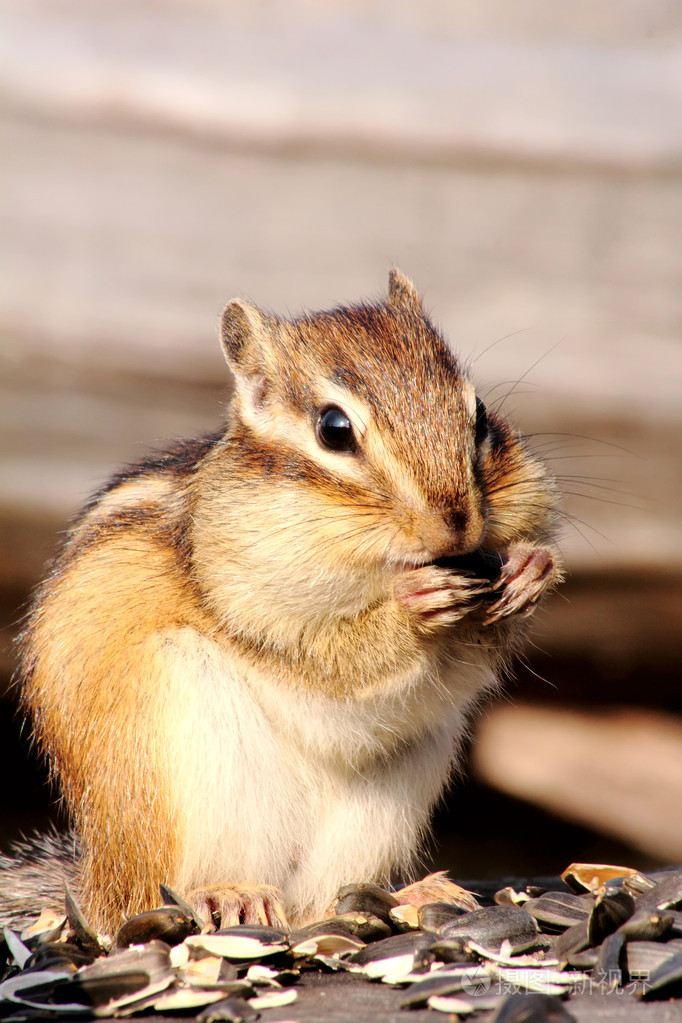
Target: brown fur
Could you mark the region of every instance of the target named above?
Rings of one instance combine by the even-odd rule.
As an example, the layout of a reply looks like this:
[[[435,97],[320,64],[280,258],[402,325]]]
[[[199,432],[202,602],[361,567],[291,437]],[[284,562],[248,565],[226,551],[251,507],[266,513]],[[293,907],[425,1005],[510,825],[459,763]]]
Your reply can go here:
[[[223,345],[237,381],[226,429],[200,441],[184,443],[119,474],[86,506],[36,600],[23,639],[23,700],[81,838],[80,887],[86,910],[98,925],[112,930],[125,916],[154,906],[160,881],[172,882],[184,862],[174,768],[179,757],[202,800],[202,781],[192,757],[192,735],[181,749],[170,739],[183,715],[167,670],[179,642],[205,643],[257,692],[262,684],[331,699],[341,716],[353,709],[396,695],[394,716],[377,718],[362,746],[339,739],[339,761],[373,773],[392,756],[397,763],[436,729],[436,705],[467,707],[509,651],[517,628],[507,619],[486,628],[469,581],[429,566],[429,561],[486,546],[502,550],[522,540],[545,546],[552,529],[555,487],[508,426],[491,415],[488,439],[479,451],[473,443],[473,393],[454,357],[424,313],[411,283],[394,271],[386,304],[353,306],[282,322],[241,301],[229,304],[223,318]],[[314,438],[320,405],[344,403],[360,439],[356,454],[328,453]],[[231,880],[262,891],[272,877],[201,878],[202,892]],[[418,677],[429,694],[422,712],[411,694]],[[459,682],[444,683],[468,658],[475,666]],[[525,611],[522,575],[514,605],[503,613]],[[414,823],[416,842],[433,797]],[[376,870],[391,869],[391,855],[382,853]],[[559,578],[554,568],[541,589]]]

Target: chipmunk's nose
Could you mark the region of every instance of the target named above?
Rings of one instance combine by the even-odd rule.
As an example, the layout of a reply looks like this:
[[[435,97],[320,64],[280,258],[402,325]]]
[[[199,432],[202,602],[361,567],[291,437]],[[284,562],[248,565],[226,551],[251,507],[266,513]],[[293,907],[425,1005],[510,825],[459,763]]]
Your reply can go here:
[[[485,524],[480,510],[474,506],[448,506],[432,509],[425,515],[420,517],[420,539],[435,559],[448,556],[456,556],[476,549],[480,544],[483,534]]]

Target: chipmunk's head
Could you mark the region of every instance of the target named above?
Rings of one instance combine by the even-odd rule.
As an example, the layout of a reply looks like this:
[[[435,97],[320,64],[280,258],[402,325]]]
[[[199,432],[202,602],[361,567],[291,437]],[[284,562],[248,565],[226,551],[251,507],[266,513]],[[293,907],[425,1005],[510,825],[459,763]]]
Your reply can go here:
[[[222,346],[236,381],[227,443],[238,491],[249,494],[248,508],[262,533],[259,556],[273,567],[284,557],[297,566],[313,566],[317,576],[361,572],[364,579],[485,547],[502,547],[512,539],[539,535],[548,525],[554,498],[543,467],[529,456],[506,424],[488,412],[439,332],[428,319],[414,286],[397,269],[390,272],[388,301],[340,308],[284,322],[239,299],[229,303],[222,314]]]

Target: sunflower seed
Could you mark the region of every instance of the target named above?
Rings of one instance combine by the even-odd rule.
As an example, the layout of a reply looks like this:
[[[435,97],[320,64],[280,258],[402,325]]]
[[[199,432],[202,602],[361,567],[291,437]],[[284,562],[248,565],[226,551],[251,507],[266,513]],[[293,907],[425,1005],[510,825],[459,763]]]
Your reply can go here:
[[[386,890],[375,884],[369,883],[359,883],[344,886],[339,890],[334,905],[334,910],[337,915],[353,912],[367,913],[375,916],[390,926],[390,910],[399,904],[399,900]]]
[[[445,925],[455,922],[465,915],[466,911],[449,903],[437,902],[425,904],[418,909],[418,921],[420,929],[440,934],[442,929]]]
[[[635,913],[619,927],[617,932],[623,935],[626,941],[638,940],[643,941],[653,941],[662,937],[670,931],[674,923],[674,914],[661,911],[649,912],[636,908]]]
[[[540,993],[514,993],[505,998],[494,1018],[492,1023],[575,1023],[575,1017],[569,1013],[556,996]]]
[[[493,906],[472,911],[441,927],[440,934],[444,937],[463,937],[470,939],[495,952],[499,951],[503,941],[508,940],[514,950],[522,951],[532,946],[538,934],[537,924],[524,908],[509,906]]]
[[[670,987],[678,987],[682,981],[682,951],[678,949],[674,953],[665,958],[650,974],[641,991],[636,993],[644,1000],[651,1000],[662,997],[669,997]]]
[[[628,943],[626,947],[626,956],[627,970],[631,979],[648,978],[667,961],[674,959],[678,952],[667,944],[651,941],[634,941]]]
[[[115,940],[115,947],[124,949],[130,945],[143,943],[156,939],[161,940],[170,946],[182,943],[187,936],[196,931],[196,925],[193,918],[178,907],[172,906],[165,906],[154,910],[138,914],[127,921],[119,930]]]
[[[524,903],[524,909],[540,924],[543,931],[554,933],[560,932],[580,921],[588,918],[590,911],[590,905],[584,899],[569,892],[549,892],[537,898],[530,899]]]
[[[588,941],[590,946],[600,945],[603,940],[615,931],[633,915],[635,908],[635,902],[632,896],[623,889],[614,889],[607,886],[597,897],[588,919]]]
[[[357,937],[364,942],[370,942],[377,941],[390,936],[394,933],[392,926],[371,913],[350,913],[340,914],[334,918],[348,926],[351,935]]]

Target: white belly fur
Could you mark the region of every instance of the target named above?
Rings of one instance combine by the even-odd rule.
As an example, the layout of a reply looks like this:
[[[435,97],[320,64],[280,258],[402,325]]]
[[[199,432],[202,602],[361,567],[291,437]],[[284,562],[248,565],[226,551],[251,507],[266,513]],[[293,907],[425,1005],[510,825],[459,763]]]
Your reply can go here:
[[[397,866],[408,870],[415,857],[432,807],[448,781],[466,725],[465,711],[477,694],[494,684],[493,672],[483,663],[453,665],[452,679],[417,677],[401,679],[396,686],[358,700],[315,696],[285,688],[247,668],[193,629],[185,628],[165,633],[159,647],[160,668],[175,696],[165,701],[168,708],[182,708],[176,719],[168,718],[167,766],[175,813],[184,842],[180,868],[172,883],[183,892],[203,885],[236,882],[272,883],[282,890],[287,911],[299,918],[323,913],[340,885],[355,880],[386,877]]]

